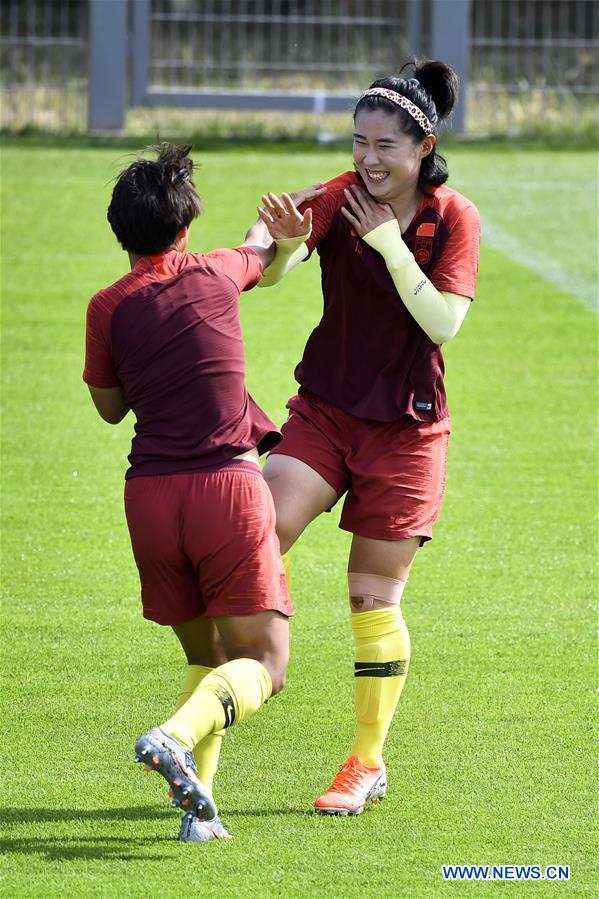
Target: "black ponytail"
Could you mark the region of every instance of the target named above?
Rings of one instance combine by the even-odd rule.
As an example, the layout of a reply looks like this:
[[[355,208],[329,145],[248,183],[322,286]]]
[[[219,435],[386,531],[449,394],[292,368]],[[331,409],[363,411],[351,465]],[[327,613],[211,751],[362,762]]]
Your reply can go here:
[[[458,76],[452,66],[440,60],[428,60],[421,62],[412,61],[402,66],[401,73],[408,67],[413,68],[413,76],[407,79],[395,76],[377,80],[371,84],[370,88],[380,87],[389,89],[404,96],[422,110],[432,124],[434,134],[438,134],[438,123],[449,117],[456,104],[458,95]],[[405,110],[383,96],[370,96],[359,100],[354,113],[354,119],[360,109],[381,109],[390,114],[395,114],[401,122],[401,131],[411,137],[415,142],[420,143],[426,135],[422,126]],[[437,186],[444,183],[449,178],[445,159],[437,153],[435,144],[430,152],[422,161],[419,180],[419,188],[424,191],[427,185]]]

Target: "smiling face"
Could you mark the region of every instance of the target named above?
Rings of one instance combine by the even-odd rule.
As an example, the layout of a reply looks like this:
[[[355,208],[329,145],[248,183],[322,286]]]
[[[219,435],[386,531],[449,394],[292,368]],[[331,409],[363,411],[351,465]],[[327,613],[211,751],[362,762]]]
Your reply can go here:
[[[380,109],[362,109],[356,114],[353,147],[353,157],[356,169],[362,178],[369,192],[377,201],[389,203],[397,202],[417,191],[422,159],[431,151],[435,141],[434,136],[423,136],[423,141],[415,143],[412,137],[402,132],[399,116],[393,113],[389,114]]]

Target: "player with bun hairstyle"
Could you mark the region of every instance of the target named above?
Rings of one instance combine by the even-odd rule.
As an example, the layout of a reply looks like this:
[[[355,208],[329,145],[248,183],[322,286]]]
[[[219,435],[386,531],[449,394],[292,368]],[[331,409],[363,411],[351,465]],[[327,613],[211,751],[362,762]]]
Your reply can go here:
[[[238,295],[254,286],[275,255],[275,247],[244,245],[203,254],[185,252],[191,223],[202,211],[194,183],[190,147],[162,144],[155,159],[138,158],[116,180],[108,212],[110,226],[129,257],[131,271],[92,298],[87,309],[85,379],[100,417],[115,425],[132,410],[137,418],[125,485],[125,507],[133,551],[140,575],[144,617],[173,628],[187,658],[187,670],[171,718],[138,738],[135,759],[166,777],[174,804],[186,810],[179,836],[182,841],[204,842],[229,836],[218,817],[212,790],[224,729],[252,714],[284,685],[288,656],[288,618],[292,613],[276,534],[274,507],[258,462],[258,455],[274,447],[282,436],[246,390]],[[300,214],[286,195],[278,207],[282,244],[276,248],[280,260],[310,235],[311,212]]]
[[[348,758],[326,792],[314,804],[324,814],[360,814],[366,803],[383,797],[387,787],[383,747],[407,674],[411,642],[399,605],[418,546],[431,539],[444,492],[446,456],[450,425],[443,380],[444,368],[441,345],[456,336],[474,297],[479,258],[480,221],[474,204],[445,185],[448,170],[436,147],[439,122],[449,117],[457,99],[458,79],[452,67],[440,60],[416,64],[411,78],[391,77],[375,81],[359,98],[354,112],[353,169],[331,180],[309,204],[314,216],[311,238],[286,258],[279,257],[263,277],[260,286],[270,286],[317,248],[320,258],[324,304],[323,317],[310,336],[295,374],[301,388],[288,404],[289,416],[282,429],[284,440],[271,451],[264,472],[274,498],[281,549],[286,553],[310,522],[345,496],[339,527],[353,533],[348,566],[348,584],[355,649],[355,739]],[[282,236],[278,224],[286,217],[283,201],[272,194],[264,196],[259,221],[247,236],[265,242]]]

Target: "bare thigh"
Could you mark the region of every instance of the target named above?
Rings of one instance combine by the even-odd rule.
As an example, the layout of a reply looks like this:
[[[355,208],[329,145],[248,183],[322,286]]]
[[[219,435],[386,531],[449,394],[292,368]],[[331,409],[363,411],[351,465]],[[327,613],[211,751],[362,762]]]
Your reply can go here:
[[[173,630],[181,644],[189,665],[201,665],[212,668],[217,667],[228,660],[217,628],[214,619],[200,616],[192,620],[179,625],[173,626]]]
[[[289,623],[287,617],[276,611],[266,611],[247,616],[233,616],[210,618],[200,617],[173,628],[185,651],[189,664],[201,664],[210,667],[217,667],[229,660],[240,658],[249,658],[257,660],[267,668],[273,683],[273,693],[279,692],[284,686],[289,656]]]
[[[263,473],[273,497],[276,513],[276,528],[280,543],[282,553],[287,552],[309,523],[337,502],[338,494],[325,479],[305,463],[293,457],[276,453],[268,458]]]
[[[352,540],[348,565],[348,571],[355,573],[372,574],[400,580],[407,580],[417,550],[420,544],[420,537],[415,537],[394,541],[381,540],[362,537],[354,534]],[[374,608],[389,608],[389,604],[375,599]]]

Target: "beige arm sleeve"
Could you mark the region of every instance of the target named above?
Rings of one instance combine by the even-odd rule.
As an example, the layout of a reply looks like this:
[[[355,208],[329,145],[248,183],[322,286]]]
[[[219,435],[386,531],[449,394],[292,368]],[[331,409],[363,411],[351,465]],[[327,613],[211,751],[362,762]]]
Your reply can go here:
[[[395,286],[404,304],[416,321],[434,343],[440,344],[451,340],[458,333],[470,306],[470,299],[461,295],[438,291],[421,270],[402,238],[397,220],[391,220],[380,225],[365,235],[363,239],[382,255]]]
[[[265,271],[257,287],[270,287],[277,283],[290,271],[308,256],[309,251],[305,242],[310,235],[306,235],[296,238],[276,240],[276,253],[273,260]]]

